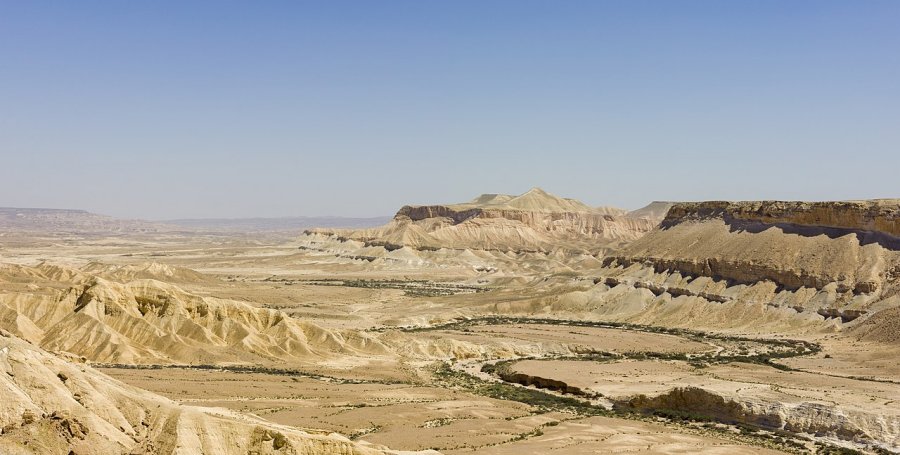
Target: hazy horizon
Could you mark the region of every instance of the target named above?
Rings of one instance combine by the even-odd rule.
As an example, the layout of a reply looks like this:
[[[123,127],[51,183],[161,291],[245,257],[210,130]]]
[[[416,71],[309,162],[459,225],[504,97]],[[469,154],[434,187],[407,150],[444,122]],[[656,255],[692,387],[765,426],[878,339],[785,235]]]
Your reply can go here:
[[[401,205],[462,202],[484,193],[520,194],[533,187],[590,204],[636,209],[654,200],[838,200],[900,197],[900,51],[900,3],[888,1],[711,2],[555,2],[515,1],[434,3],[399,1],[249,4],[212,2],[134,4],[111,2],[48,3],[8,2],[0,4],[0,159],[0,206],[78,209],[119,217],[155,220],[311,216],[390,217]]]
[[[79,207],[46,207],[12,206],[0,205],[0,209],[66,210],[81,210],[100,215],[111,216],[116,218],[141,220],[159,222],[220,221],[236,221],[258,219],[370,219],[391,219],[403,205],[420,205],[416,204],[401,203],[390,213],[367,216],[319,214],[295,214],[264,216],[192,216],[173,218],[156,218],[136,216],[122,216],[89,210]],[[713,199],[677,200],[654,199],[636,207],[626,207],[607,204],[588,204],[595,207],[606,206],[632,211],[640,209],[654,203],[718,201],[724,200],[733,201],[758,201],[764,199]],[[421,203],[423,205],[435,205],[467,202],[475,197],[464,200],[452,201],[434,201]],[[802,199],[806,202],[829,201],[841,201],[858,200],[860,199]],[[900,197],[867,198],[871,199],[900,199]],[[790,199],[768,199],[770,200],[795,201]],[[556,196],[567,197],[562,195],[550,193]],[[568,198],[573,199],[581,200],[576,198]]]

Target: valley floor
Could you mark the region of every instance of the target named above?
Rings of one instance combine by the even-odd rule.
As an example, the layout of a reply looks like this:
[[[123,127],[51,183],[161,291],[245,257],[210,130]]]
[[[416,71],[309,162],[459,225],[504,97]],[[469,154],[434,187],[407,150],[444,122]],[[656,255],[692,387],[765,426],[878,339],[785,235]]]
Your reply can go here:
[[[23,266],[0,280],[0,307],[7,315],[4,329],[77,364],[91,365],[107,376],[186,406],[225,409],[312,434],[339,434],[372,447],[453,454],[586,453],[707,453],[711,454],[864,451],[876,453],[900,448],[900,371],[897,345],[854,340],[836,321],[802,314],[778,331],[766,326],[664,320],[665,308],[647,289],[597,282],[606,272],[597,258],[461,251],[367,251],[314,237],[297,239],[272,234],[258,237],[233,235],[97,238],[39,238],[3,245],[0,262]],[[73,289],[89,297],[69,297],[75,310],[90,297],[100,306],[93,318],[103,324],[87,337],[117,337],[118,346],[153,354],[130,362],[109,352],[90,354],[81,345],[52,343],[53,317],[23,310],[37,301],[43,309]],[[169,344],[148,346],[113,319],[115,311],[138,311]],[[239,329],[211,317],[214,311],[245,314]],[[202,350],[199,336],[222,341],[215,349]],[[714,315],[729,304],[705,302],[707,311]],[[186,362],[187,352],[202,352],[204,358]],[[51,275],[47,263],[69,272]],[[31,273],[36,277],[25,281],[15,274]],[[603,309],[592,294],[603,294]]]

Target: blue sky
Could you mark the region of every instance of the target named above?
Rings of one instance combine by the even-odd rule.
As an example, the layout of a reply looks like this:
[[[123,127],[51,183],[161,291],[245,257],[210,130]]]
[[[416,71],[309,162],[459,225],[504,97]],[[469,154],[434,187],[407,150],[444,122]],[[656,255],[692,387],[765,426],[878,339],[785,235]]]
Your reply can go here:
[[[521,193],[534,186],[593,204],[637,208],[652,200],[748,199],[844,199],[900,196],[900,2],[894,1],[569,1],[518,1],[142,2],[0,1],[0,206],[80,208],[118,216],[151,218],[322,215],[369,216],[391,214],[404,203],[458,202],[485,192]]]

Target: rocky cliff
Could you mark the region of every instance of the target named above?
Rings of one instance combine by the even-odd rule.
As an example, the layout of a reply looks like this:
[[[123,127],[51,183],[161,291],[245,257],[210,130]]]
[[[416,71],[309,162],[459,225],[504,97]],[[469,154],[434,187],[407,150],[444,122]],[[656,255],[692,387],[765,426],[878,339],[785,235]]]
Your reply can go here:
[[[835,230],[832,234],[851,233],[884,235],[886,241],[900,241],[900,199],[880,199],[865,201],[804,202],[767,201],[739,202],[716,201],[693,203],[677,203],[670,208],[663,222],[664,225],[677,224],[687,219],[721,218],[730,221],[744,221],[772,225],[786,225],[800,227],[809,227]]]
[[[894,283],[900,276],[897,252],[900,248],[900,201],[896,200],[843,202],[781,202],[777,201],[677,203],[672,206],[658,229],[606,260],[607,265],[616,264],[625,266],[637,263],[649,265],[658,271],[678,271],[685,275],[720,278],[736,284],[751,284],[761,281],[771,281],[784,288],[794,290],[805,287],[821,290],[834,282],[839,292],[866,294],[880,291],[886,283]]]
[[[546,252],[563,249],[584,252],[597,252],[616,247],[638,238],[653,229],[657,222],[653,220],[628,216],[624,210],[606,207],[591,207],[578,201],[557,197],[536,188],[518,196],[489,194],[480,196],[467,203],[443,205],[403,206],[391,222],[380,228],[360,230],[340,230],[318,229],[310,232],[363,241],[371,245],[399,248],[405,246],[418,249],[436,249],[440,248]]]
[[[630,288],[643,291],[647,298],[669,303],[661,309],[651,305],[628,317],[647,317],[646,312],[699,304],[705,316],[695,318],[693,323],[716,321],[720,312],[755,311],[754,321],[776,320],[788,325],[793,321],[806,324],[822,318],[835,323],[862,323],[880,311],[897,305],[891,298],[900,288],[900,238],[896,237],[900,200],[876,200],[844,202],[722,202],[678,203],[671,207],[657,229],[604,258],[600,281],[620,292]],[[722,318],[716,326],[746,326],[751,319]],[[884,324],[880,323],[869,332],[882,333]]]

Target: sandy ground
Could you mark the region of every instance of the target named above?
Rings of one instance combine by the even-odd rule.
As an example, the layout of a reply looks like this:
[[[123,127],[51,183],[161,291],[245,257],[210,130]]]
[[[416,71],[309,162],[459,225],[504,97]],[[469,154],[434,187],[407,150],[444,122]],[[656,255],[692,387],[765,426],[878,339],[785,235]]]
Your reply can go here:
[[[696,435],[671,433],[662,426],[646,423],[599,417],[566,422],[554,427],[545,428],[542,435],[508,444],[482,449],[479,453],[495,455],[513,455],[527,453],[541,454],[570,453],[615,454],[626,453],[657,454],[774,454],[779,452],[762,448],[742,446],[724,440]],[[451,453],[466,453],[460,451]]]
[[[529,405],[479,396],[460,391],[406,384],[341,384],[315,379],[272,375],[174,369],[152,370],[101,369],[106,373],[129,384],[168,396],[182,403],[225,408],[252,413],[272,422],[298,427],[337,432],[370,442],[402,450],[437,449],[445,453],[491,453],[504,454],[527,453],[620,453],[624,451],[642,453],[778,453],[769,450],[741,445],[725,439],[695,434],[687,434],[659,424],[597,417],[581,418],[565,413],[545,413]]]
[[[253,307],[284,311],[286,315],[331,329],[358,330],[383,338],[396,356],[382,362],[353,362],[349,359],[315,359],[316,365],[283,365],[340,377],[343,381],[299,376],[182,369],[102,369],[109,376],[184,403],[218,407],[255,414],[276,424],[332,432],[401,450],[437,449],[446,453],[518,454],[523,453],[773,453],[717,434],[702,434],[671,424],[543,411],[531,405],[437,386],[426,371],[433,362],[466,356],[478,359],[536,357],[514,364],[516,371],[558,380],[617,399],[639,394],[658,395],[679,386],[701,387],[731,399],[766,407],[814,403],[849,414],[882,419],[881,438],[894,438],[893,422],[900,421],[898,348],[874,343],[860,343],[841,333],[812,333],[805,338],[823,344],[818,355],[781,361],[797,371],[780,371],[768,366],[735,362],[698,369],[684,361],[626,360],[606,363],[545,359],[594,351],[621,353],[647,352],[700,355],[736,349],[733,344],[700,341],[673,335],[593,327],[522,324],[506,324],[417,332],[379,332],[370,329],[441,323],[458,318],[500,314],[511,308],[526,314],[595,320],[603,317],[588,305],[569,305],[559,297],[592,289],[591,275],[596,259],[447,251],[422,253],[422,260],[399,255],[372,260],[356,258],[361,253],[327,245],[312,250],[309,243],[281,236],[132,237],[128,238],[51,238],[2,244],[0,262],[35,265],[43,260],[79,268],[95,262],[106,264],[139,264],[157,262],[204,272],[210,280],[184,280],[174,277],[165,281],[195,295],[245,303]],[[486,292],[450,295],[418,295],[401,288],[313,284],[316,279],[449,283],[457,286],[483,286]],[[634,299],[633,306],[646,305],[650,298]],[[864,381],[855,376],[894,382]]]
[[[510,339],[526,341],[540,341],[561,343],[582,348],[586,351],[593,350],[612,352],[634,352],[651,351],[671,353],[697,353],[715,350],[715,346],[671,335],[592,327],[582,327],[521,324],[519,325],[499,325],[472,327],[471,332],[483,335],[483,339]]]

